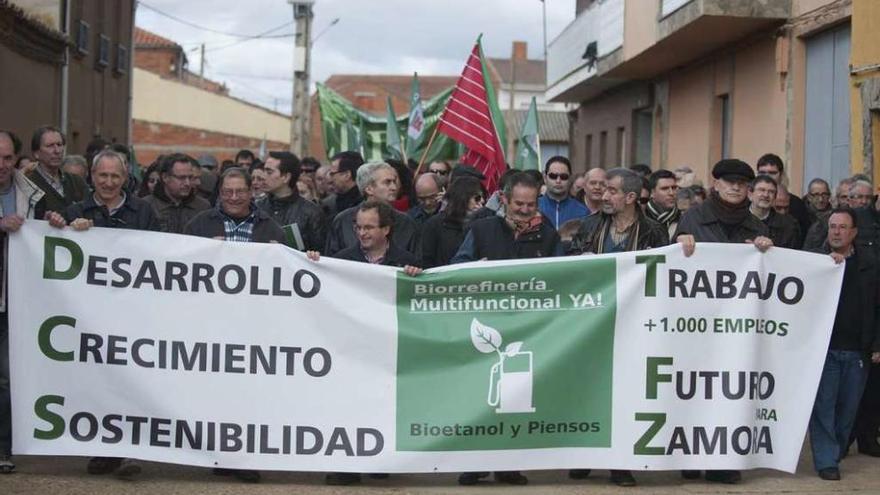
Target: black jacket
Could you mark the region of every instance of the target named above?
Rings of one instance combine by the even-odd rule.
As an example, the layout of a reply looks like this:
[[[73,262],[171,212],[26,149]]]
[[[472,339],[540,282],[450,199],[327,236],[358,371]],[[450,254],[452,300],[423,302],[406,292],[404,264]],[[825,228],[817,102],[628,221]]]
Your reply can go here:
[[[184,228],[184,234],[209,238],[226,237],[224,222],[227,217],[217,206],[199,213]],[[251,242],[267,243],[271,241],[284,243],[284,235],[281,227],[265,212],[258,210],[252,235]]]
[[[860,318],[862,323],[861,341],[864,352],[868,353],[875,352],[880,352],[880,263],[875,251],[856,244],[856,250],[858,261],[858,279],[860,300],[858,306],[861,310]],[[814,251],[828,255],[831,251],[827,241],[822,247]]]
[[[448,218],[444,212],[430,217],[422,227],[421,242],[422,268],[430,268],[447,265],[458,250],[465,236],[465,224],[461,222],[456,222]]]
[[[770,238],[773,242],[774,246],[793,249],[800,249],[802,245],[802,238],[799,224],[792,216],[785,214],[780,214],[771,208],[768,217],[760,221],[766,225],[768,229]]]
[[[349,191],[326,198],[321,205],[327,218],[332,219],[337,215],[342,212],[361,203],[363,198],[357,186],[353,186]]]
[[[600,212],[582,219],[580,227],[573,237],[567,254],[578,254],[591,253],[598,254],[604,252],[604,239],[612,222],[611,215]],[[667,228],[658,222],[637,211],[637,231],[629,236],[626,251],[633,251],[649,249],[669,245],[669,240]]]
[[[211,208],[210,202],[200,196],[193,190],[189,197],[176,204],[165,193],[164,188],[161,184],[157,184],[152,195],[145,197],[144,200],[152,206],[157,216],[162,231],[172,233],[182,233],[186,224],[200,212]]]
[[[880,213],[875,209],[873,205],[869,205],[866,207],[856,210],[858,231],[856,239],[856,244],[861,247],[870,248],[874,255],[880,257],[880,226]],[[827,230],[827,220],[826,222],[826,232]]]
[[[672,240],[676,240],[679,235],[688,234],[693,235],[697,242],[741,243],[759,236],[769,236],[768,227],[751,214],[747,215],[745,220],[740,224],[736,226],[730,236],[725,232],[719,220],[711,209],[708,199],[701,204],[688,209],[682,216]]]
[[[404,267],[408,265],[416,266],[420,265],[418,258],[413,254],[403,250],[392,244],[390,244],[381,265],[399,267]],[[359,245],[355,245],[339,251],[333,258],[365,263],[369,263]]]
[[[107,207],[96,203],[94,198],[91,194],[84,200],[73,204],[64,211],[65,220],[69,223],[78,218],[91,219],[96,227],[117,228],[139,230],[160,231],[160,225],[153,209],[146,201],[129,194],[121,206],[111,215]]]
[[[466,237],[454,258],[453,263],[485,259],[492,260],[523,259],[558,256],[562,254],[560,237],[549,221],[545,219],[537,230],[523,234],[516,238],[513,230],[504,218],[496,216],[473,221]]]
[[[296,223],[301,233],[306,250],[314,250],[319,251],[323,249],[326,239],[326,220],[320,207],[316,204],[301,197],[295,190],[292,195],[282,198],[275,198],[272,194],[257,202],[257,206],[272,217],[282,227]]]
[[[36,168],[25,175],[28,179],[45,193],[42,199],[35,207],[35,218],[43,220],[47,211],[53,211],[63,214],[69,206],[76,202],[85,200],[89,194],[89,188],[85,181],[80,177],[61,171],[61,180],[64,196],[60,195],[51,184],[47,182]]]
[[[347,248],[358,244],[357,238],[354,228],[354,222],[359,207],[355,206],[340,213],[334,218],[328,233],[324,255],[333,256],[340,251]],[[418,229],[414,221],[405,214],[394,210],[394,216],[395,220],[392,228],[391,241],[398,247],[413,254],[418,254],[419,242],[419,236]]]

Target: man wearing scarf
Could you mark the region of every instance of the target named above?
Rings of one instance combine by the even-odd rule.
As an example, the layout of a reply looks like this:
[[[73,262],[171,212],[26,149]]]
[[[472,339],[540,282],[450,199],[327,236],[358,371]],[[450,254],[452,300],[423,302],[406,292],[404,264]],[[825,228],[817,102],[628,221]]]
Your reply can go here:
[[[673,235],[677,227],[681,214],[677,207],[677,197],[678,187],[675,174],[668,170],[658,170],[650,175],[648,178],[650,193],[650,198],[646,206],[645,213],[647,217],[663,225],[667,230],[669,236]]]
[[[501,198],[504,208],[504,217],[494,215],[473,221],[470,228],[457,252],[449,263],[453,264],[481,260],[523,259],[563,255],[560,238],[556,230],[538,210],[538,200],[540,185],[526,172],[515,172],[505,182]],[[528,479],[518,471],[495,472],[495,480],[500,483],[515,485],[524,485],[528,483]],[[467,472],[461,474],[458,481],[460,485],[474,485],[490,473],[484,472]]]
[[[714,179],[712,191],[706,201],[689,209],[681,218],[673,239],[681,244],[685,255],[689,256],[693,254],[697,242],[745,243],[753,243],[762,253],[772,246],[767,226],[750,213],[747,193],[749,185],[755,178],[754,172],[747,163],[736,159],[724,159],[714,165],[712,173]],[[741,479],[741,471],[731,470],[706,471],[705,479],[709,481],[730,484],[738,483]],[[682,476],[687,479],[695,479],[700,477],[701,471],[682,471]]]
[[[625,252],[655,248],[669,244],[669,236],[664,226],[643,214],[638,202],[643,180],[634,171],[619,168],[608,171],[606,187],[600,212],[583,219],[580,227],[572,239],[570,254]]]

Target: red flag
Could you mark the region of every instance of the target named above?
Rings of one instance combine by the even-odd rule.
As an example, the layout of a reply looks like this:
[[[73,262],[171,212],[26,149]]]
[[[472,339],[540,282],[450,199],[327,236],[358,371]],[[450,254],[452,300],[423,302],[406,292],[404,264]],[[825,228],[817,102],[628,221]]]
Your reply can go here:
[[[486,176],[485,186],[490,192],[496,189],[501,175],[506,169],[503,147],[493,121],[486,81],[487,77],[483,70],[479,40],[478,39],[439,121],[438,131],[467,147],[467,151],[459,161],[472,165]]]

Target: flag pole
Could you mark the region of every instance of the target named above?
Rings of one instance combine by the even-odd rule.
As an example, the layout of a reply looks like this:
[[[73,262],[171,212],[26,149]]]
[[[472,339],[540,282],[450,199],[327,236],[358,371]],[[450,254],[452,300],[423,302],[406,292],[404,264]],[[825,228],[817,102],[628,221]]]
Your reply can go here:
[[[422,155],[417,168],[414,174],[416,177],[419,174],[424,164],[424,162],[431,147],[438,132],[439,128],[439,122],[435,126],[434,130],[424,151]]]

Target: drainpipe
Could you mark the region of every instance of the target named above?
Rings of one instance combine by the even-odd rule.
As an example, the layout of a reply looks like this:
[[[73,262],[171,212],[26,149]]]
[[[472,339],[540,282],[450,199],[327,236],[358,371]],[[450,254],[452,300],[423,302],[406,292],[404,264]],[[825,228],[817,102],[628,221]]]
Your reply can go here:
[[[69,89],[69,44],[65,44],[63,62],[61,69],[61,87],[60,110],[60,129],[66,136],[68,129],[68,105],[69,99],[68,95]],[[64,4],[63,32],[70,38],[70,22],[71,4],[72,0],[67,0]]]
[[[135,47],[135,23],[138,1],[136,0],[132,3],[131,24],[131,30],[130,43],[128,49],[129,58],[128,63],[129,92],[127,106],[128,110],[127,119],[127,128],[126,143],[133,147],[133,90]],[[130,164],[131,167],[136,164]]]

